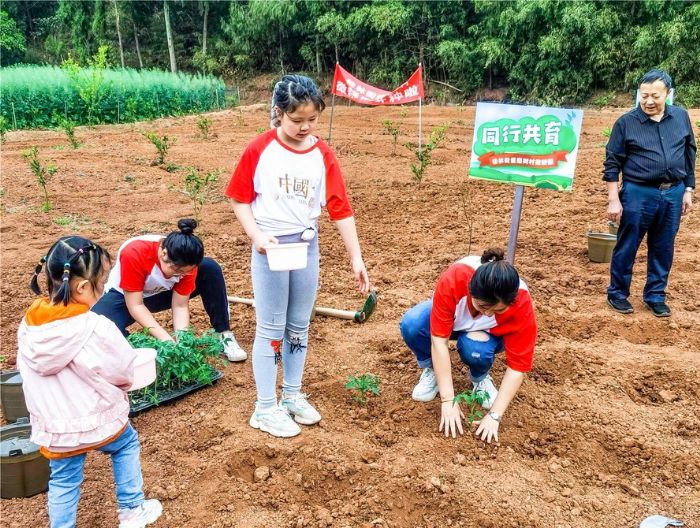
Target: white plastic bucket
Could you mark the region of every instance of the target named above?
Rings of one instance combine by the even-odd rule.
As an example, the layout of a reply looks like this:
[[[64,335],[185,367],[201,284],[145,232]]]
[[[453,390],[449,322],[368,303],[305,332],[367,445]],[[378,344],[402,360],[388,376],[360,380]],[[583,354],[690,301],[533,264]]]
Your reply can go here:
[[[156,378],[156,350],[152,348],[140,348],[135,350],[136,354],[136,358],[134,364],[134,380],[132,386],[127,390],[132,391],[141,389],[153,383]]]
[[[271,271],[286,271],[306,268],[307,264],[307,254],[308,242],[302,242],[298,243],[276,244],[269,244],[264,247],[266,251],[269,267]]]

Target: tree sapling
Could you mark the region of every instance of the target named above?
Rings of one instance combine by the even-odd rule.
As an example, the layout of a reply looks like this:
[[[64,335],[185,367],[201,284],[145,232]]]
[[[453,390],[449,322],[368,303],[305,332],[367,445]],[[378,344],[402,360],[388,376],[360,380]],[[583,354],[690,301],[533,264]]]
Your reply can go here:
[[[47,189],[47,183],[51,176],[58,170],[54,164],[43,165],[39,159],[38,154],[38,148],[35,146],[32,147],[22,152],[22,156],[27,160],[36,179],[44,194],[44,201],[41,207],[42,212],[48,212],[51,208],[50,200]]]
[[[211,119],[204,116],[198,116],[196,123],[201,135],[205,140],[209,139],[209,135],[210,129],[212,123]]]
[[[158,157],[153,164],[156,165],[163,165],[165,161],[165,158],[170,147],[175,143],[175,139],[169,139],[167,135],[159,136],[154,131],[149,131],[143,134],[156,148],[158,152]]]
[[[417,164],[411,164],[411,169],[413,173],[413,178],[415,182],[420,183],[431,161],[431,152],[438,147],[445,138],[449,124],[443,124],[432,129],[430,136],[429,142],[420,149],[414,144],[403,145],[414,153],[418,162]]]
[[[210,196],[214,185],[223,171],[221,168],[201,175],[197,169],[189,167],[186,174],[181,192],[187,196],[192,202],[194,218],[201,224],[201,212],[204,204],[210,200]]]

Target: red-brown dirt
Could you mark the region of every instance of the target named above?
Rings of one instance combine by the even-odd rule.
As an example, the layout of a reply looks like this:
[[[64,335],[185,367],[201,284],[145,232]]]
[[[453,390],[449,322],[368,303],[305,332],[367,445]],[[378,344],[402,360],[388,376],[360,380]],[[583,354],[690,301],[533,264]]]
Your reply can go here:
[[[606,194],[600,175],[604,153],[603,128],[611,126],[621,110],[586,111],[573,193],[526,189],[516,264],[533,292],[540,330],[534,368],[502,420],[499,447],[486,446],[470,435],[447,440],[437,432],[439,403],[414,403],[409,395],[419,373],[397,330],[400,317],[409,306],[429,297],[440,272],[470,249],[463,199],[475,108],[425,106],[424,138],[432,126],[450,122],[446,144],[433,152],[433,162],[420,186],[411,180],[411,153],[400,144],[416,140],[417,108],[409,109],[394,157],[390,136],[383,134],[382,120],[401,118],[398,108],[361,109],[340,104],[336,109],[332,144],[344,170],[370,278],[381,294],[377,311],[365,326],[318,316],[313,323],[304,385],[325,419],[292,440],[276,439],[247,426],[255,395],[250,362],[226,366],[223,380],[175,403],[145,412],[133,420],[141,439],[145,491],[165,504],[159,527],[355,527],[635,527],[648,515],[659,513],[685,520],[687,527],[700,526],[700,252],[700,210],[683,219],[668,291],[673,317],[657,320],[641,304],[646,249],[640,250],[631,300],[637,312],[624,317],[611,311],[604,300],[609,266],[588,261],[585,231],[605,229]],[[264,104],[209,115],[216,139],[198,138],[195,117],[77,130],[83,146],[72,151],[60,131],[10,132],[2,149],[2,366],[14,366],[17,325],[33,297],[27,286],[35,263],[56,237],[78,231],[114,251],[125,238],[144,232],[169,232],[178,218],[191,215],[191,204],[176,190],[184,176],[149,165],[156,152],[141,133],[150,129],[177,139],[167,161],[207,169],[225,169],[218,187],[223,188],[245,145],[268,120]],[[251,296],[249,243],[223,198],[204,207],[201,231],[209,255],[223,264],[230,294]],[[470,180],[472,254],[507,240],[513,188]],[[325,216],[322,227],[322,269],[318,305],[356,310],[361,304],[338,233]],[[78,526],[107,527],[117,524],[109,459],[93,453],[86,464]],[[45,493],[32,498],[1,501],[3,526],[34,527],[47,525]],[[41,193],[20,151],[37,144],[42,160],[55,162],[59,170],[48,185],[55,209],[40,213]],[[381,395],[364,408],[357,405],[343,387],[348,375],[369,372],[381,376]],[[231,321],[241,343],[250,351],[254,333],[254,311],[234,304]],[[467,388],[468,380],[454,356],[456,388]],[[207,327],[198,301],[193,321],[199,330]],[[270,478],[256,482],[255,469],[269,467]],[[505,367],[500,357],[494,370],[499,381]],[[700,110],[693,110],[692,121],[700,121]],[[319,133],[325,136],[329,111]]]

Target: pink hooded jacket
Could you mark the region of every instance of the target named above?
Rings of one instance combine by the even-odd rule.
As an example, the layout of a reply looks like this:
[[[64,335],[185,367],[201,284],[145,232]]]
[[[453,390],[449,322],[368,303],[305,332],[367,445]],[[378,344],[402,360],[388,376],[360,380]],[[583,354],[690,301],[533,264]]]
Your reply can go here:
[[[96,445],[118,433],[127,424],[130,407],[126,391],[133,383],[135,352],[114,324],[103,316],[89,311],[65,318],[46,317],[45,313],[61,309],[49,304],[47,299],[39,299],[29,309],[18,330],[18,349],[17,364],[23,380],[23,389],[32,427],[31,441],[54,452],[68,452]],[[36,320],[49,319],[44,324],[36,324]],[[36,313],[44,310],[44,314],[37,319]]]

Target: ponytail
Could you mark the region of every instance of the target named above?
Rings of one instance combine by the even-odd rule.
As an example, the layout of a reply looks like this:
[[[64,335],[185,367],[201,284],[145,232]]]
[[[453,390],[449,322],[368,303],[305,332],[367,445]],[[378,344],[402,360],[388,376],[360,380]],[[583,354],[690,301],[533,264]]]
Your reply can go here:
[[[107,251],[87,239],[77,236],[61,237],[49,250],[46,256],[42,257],[35,269],[30,282],[30,288],[37,295],[41,294],[38,278],[44,265],[49,298],[52,303],[56,304],[60,302],[66,305],[70,302],[70,280],[74,276],[88,280],[96,291],[105,266],[105,261],[111,262],[111,257]]]

